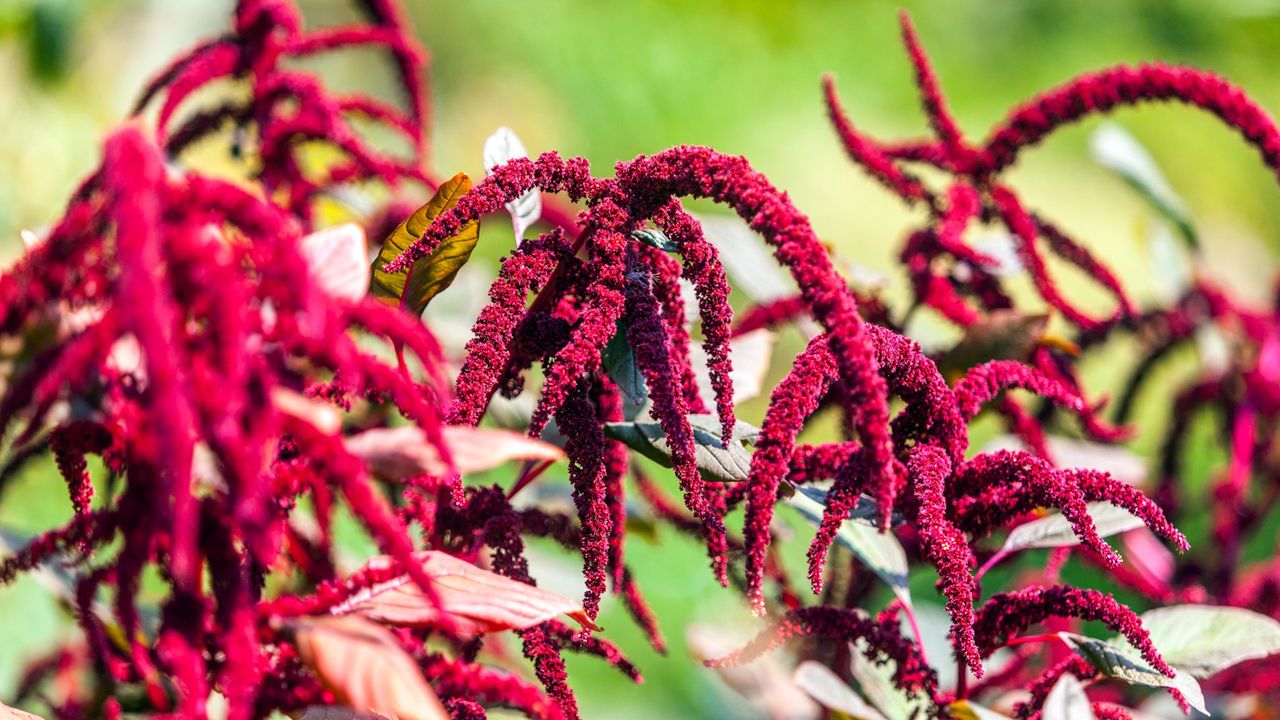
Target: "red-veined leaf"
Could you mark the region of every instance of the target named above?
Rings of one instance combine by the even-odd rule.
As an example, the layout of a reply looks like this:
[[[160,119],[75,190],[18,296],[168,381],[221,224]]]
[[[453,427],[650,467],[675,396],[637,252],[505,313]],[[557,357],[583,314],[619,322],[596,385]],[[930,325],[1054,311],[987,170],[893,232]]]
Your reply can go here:
[[[301,659],[341,703],[360,713],[371,713],[399,720],[436,720],[450,718],[419,669],[388,629],[358,617],[308,617],[292,621],[289,626]]]
[[[434,627],[440,623],[442,613],[449,615],[458,634],[473,635],[512,629],[526,629],[562,614],[566,615],[588,629],[599,629],[586,615],[580,603],[563,596],[479,568],[463,560],[438,551],[426,551],[417,554],[441,602],[438,608],[406,574],[368,588],[330,611],[336,615],[354,614],[385,624],[414,627]],[[370,560],[368,568],[386,567],[393,561],[385,555]]]

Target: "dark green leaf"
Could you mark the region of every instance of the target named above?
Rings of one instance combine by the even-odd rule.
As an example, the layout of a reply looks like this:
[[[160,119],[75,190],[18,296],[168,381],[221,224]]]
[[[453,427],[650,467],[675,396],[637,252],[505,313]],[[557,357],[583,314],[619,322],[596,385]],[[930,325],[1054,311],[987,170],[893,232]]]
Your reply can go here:
[[[1166,687],[1178,690],[1192,707],[1208,716],[1203,693],[1199,684],[1189,673],[1175,669],[1175,678],[1170,678],[1151,666],[1139,653],[1123,640],[1110,642],[1066,632],[1057,633],[1069,647],[1106,676],[1119,679],[1132,684],[1154,687]]]
[[[631,233],[632,237],[637,240],[656,248],[669,253],[678,252],[680,249],[679,245],[669,239],[661,230],[649,228],[635,230]]]
[[[865,566],[890,585],[895,594],[904,604],[911,605],[908,583],[909,568],[905,551],[892,532],[880,532],[875,523],[876,506],[869,498],[863,498],[850,517],[843,522],[835,540],[854,554]],[[815,526],[820,523],[826,508],[826,492],[803,486],[797,486],[797,492],[784,502],[799,511],[803,517]]]
[[[627,400],[637,409],[645,404],[648,398],[648,392],[644,378],[636,363],[635,355],[627,339],[625,326],[619,321],[616,332],[605,348],[602,360],[605,369],[611,379],[617,384]]]
[[[758,429],[740,421],[735,425],[733,438],[727,448],[720,443],[720,425],[715,416],[699,414],[687,416],[693,433],[698,470],[706,480],[724,482],[737,482],[746,480],[749,474],[751,454],[742,443],[752,443],[759,434]],[[620,422],[605,424],[606,436],[623,442],[643,455],[666,467],[672,467],[670,446],[660,424],[655,422]]]

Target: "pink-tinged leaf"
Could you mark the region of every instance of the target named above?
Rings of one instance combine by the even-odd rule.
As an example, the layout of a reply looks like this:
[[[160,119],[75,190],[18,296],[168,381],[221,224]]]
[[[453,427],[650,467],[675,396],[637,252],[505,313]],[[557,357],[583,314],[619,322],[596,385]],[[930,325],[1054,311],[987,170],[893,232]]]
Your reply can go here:
[[[770,720],[816,720],[823,716],[823,709],[792,679],[791,672],[775,657],[766,655],[744,664],[714,668],[714,672],[725,685]],[[699,661],[722,657],[742,645],[740,639],[724,629],[710,625],[693,625],[685,632],[690,653]]]
[[[421,670],[396,640],[390,630],[358,617],[308,617],[293,621],[289,626],[301,660],[335,696],[340,703],[356,711],[399,720],[431,720],[448,719],[449,715],[423,677]]]
[[[563,596],[484,570],[458,558],[436,551],[425,551],[416,555],[430,579],[441,603],[438,608],[406,574],[368,588],[330,611],[336,615],[352,614],[390,625],[413,627],[435,627],[441,624],[442,615],[448,615],[459,634],[472,636],[486,633],[530,628],[563,613],[591,631],[600,629],[586,615],[580,603]],[[385,555],[370,560],[367,569],[387,568],[392,561]]]
[[[1144,527],[1125,532],[1122,538],[1126,557],[1137,572],[1154,585],[1158,587],[1168,587],[1176,568],[1176,561],[1172,552],[1148,529]]]
[[[762,392],[777,334],[765,329],[759,329],[734,338],[730,344],[732,367],[730,374],[734,391],[734,403],[739,404],[758,396]],[[702,397],[709,398],[714,396],[707,367],[707,356],[700,342],[689,349]]]
[[[44,720],[40,716],[17,709],[0,703],[0,720]]]
[[[415,426],[401,427],[372,429],[347,438],[345,442],[348,451],[366,461],[373,473],[387,479],[399,479],[427,474],[439,476],[449,471],[434,446],[429,443],[421,429]],[[561,448],[510,430],[448,426],[441,430],[458,471],[463,474],[488,470],[513,460],[558,461],[566,456]]]
[[[343,706],[324,706],[314,705],[304,709],[298,720],[379,720],[379,716],[368,713],[361,713],[351,708]]]
[[[357,301],[368,293],[370,281],[367,241],[363,229],[356,224],[349,223],[314,232],[304,237],[300,242],[300,250],[309,270],[319,286],[332,297],[353,302]]]
[[[342,420],[341,413],[334,406],[308,398],[294,391],[279,387],[273,387],[270,392],[270,400],[275,409],[283,414],[310,424],[325,434],[337,434],[341,428]]]

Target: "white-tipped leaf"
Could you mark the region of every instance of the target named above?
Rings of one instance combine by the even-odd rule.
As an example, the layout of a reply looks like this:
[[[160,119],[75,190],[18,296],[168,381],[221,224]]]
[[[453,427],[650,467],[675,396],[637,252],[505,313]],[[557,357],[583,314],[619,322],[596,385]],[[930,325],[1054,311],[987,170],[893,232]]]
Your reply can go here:
[[[814,661],[803,661],[794,671],[792,677],[793,682],[821,705],[856,720],[887,720],[884,716],[869,704],[835,673],[826,666]]]
[[[1042,720],[1094,720],[1095,716],[1090,702],[1078,678],[1067,672],[1055,684],[1046,698],[1042,708]]]
[[[486,173],[491,175],[495,168],[517,158],[528,158],[528,153],[521,141],[509,127],[501,126],[484,143],[483,156]],[[517,245],[522,241],[525,231],[540,219],[542,211],[542,204],[540,192],[537,188],[532,188],[505,206],[512,218],[515,238]]]

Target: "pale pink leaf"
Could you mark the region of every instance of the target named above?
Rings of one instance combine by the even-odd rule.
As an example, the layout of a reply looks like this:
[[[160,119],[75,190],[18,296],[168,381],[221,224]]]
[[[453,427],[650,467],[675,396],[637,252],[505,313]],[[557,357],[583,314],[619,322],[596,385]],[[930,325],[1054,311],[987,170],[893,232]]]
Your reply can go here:
[[[270,399],[273,405],[279,412],[312,425],[325,434],[335,434],[341,429],[342,417],[337,408],[326,403],[306,397],[294,391],[280,387],[273,387],[270,392]]]
[[[342,704],[356,711],[399,720],[446,720],[449,715],[413,660],[398,643],[390,630],[358,617],[310,617],[292,621],[293,640],[301,659]]]
[[[427,551],[416,554],[440,601],[438,608],[406,574],[363,590],[330,611],[336,615],[356,615],[390,625],[414,627],[434,627],[444,624],[441,617],[447,615],[460,635],[472,635],[532,627],[564,613],[588,629],[598,629],[586,615],[580,603],[558,594],[487,571],[460,559],[438,551]],[[381,556],[370,561],[366,568],[375,569],[389,567],[391,559]]]
[[[40,716],[17,709],[4,704],[0,702],[0,720],[44,720]]]
[[[364,230],[356,224],[348,223],[315,232],[303,237],[300,243],[300,250],[311,274],[319,286],[332,297],[355,302],[368,294],[370,283],[368,248]]]
[[[420,428],[412,425],[393,428],[378,428],[365,431],[344,440],[348,451],[366,461],[373,473],[388,479],[400,479],[426,474],[438,476],[447,474],[448,468]],[[487,470],[515,460],[556,461],[565,457],[563,449],[512,430],[447,426],[441,430],[458,472],[465,474]]]

